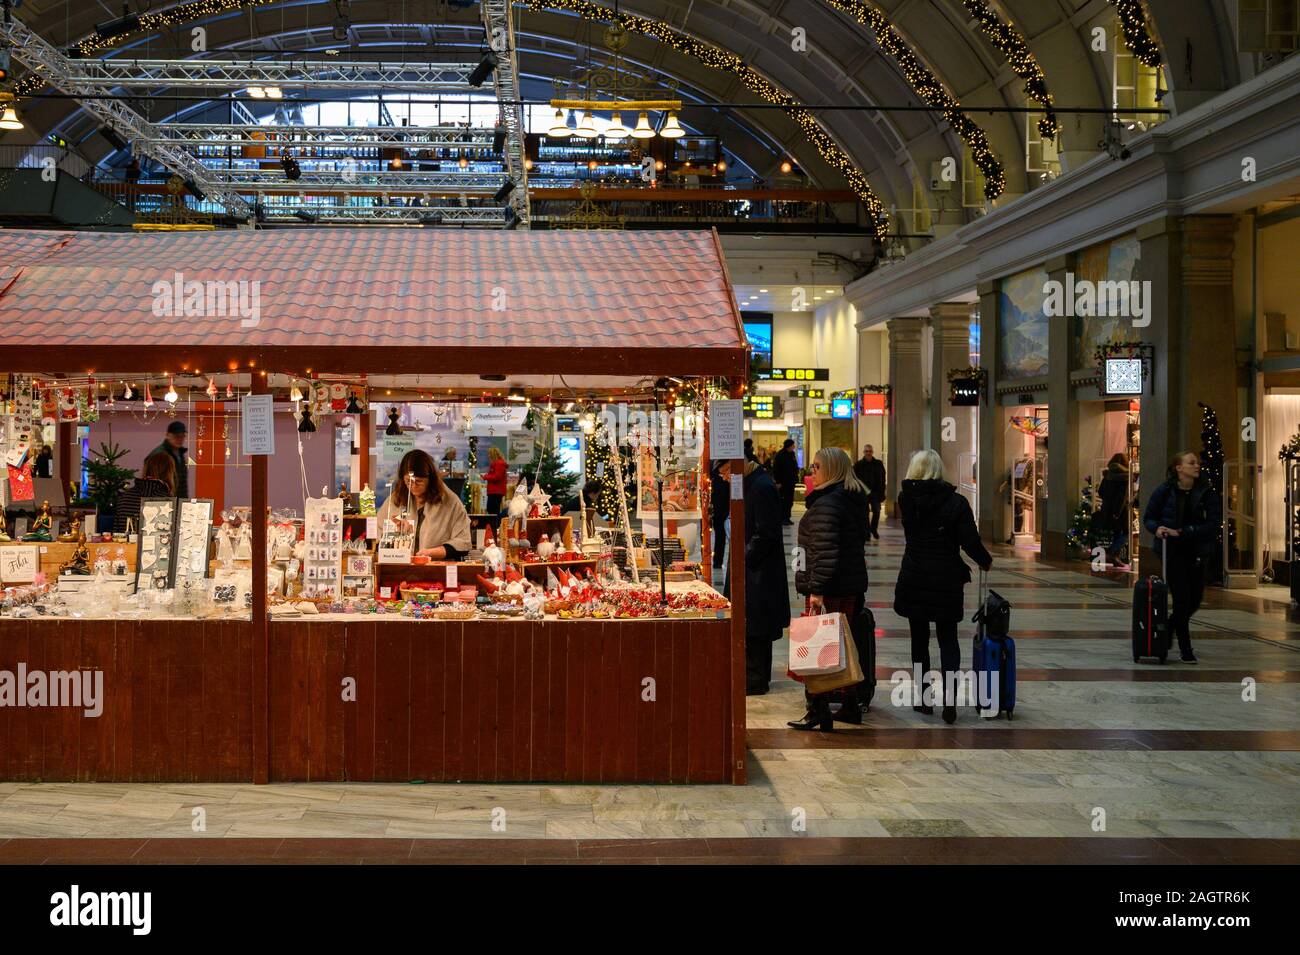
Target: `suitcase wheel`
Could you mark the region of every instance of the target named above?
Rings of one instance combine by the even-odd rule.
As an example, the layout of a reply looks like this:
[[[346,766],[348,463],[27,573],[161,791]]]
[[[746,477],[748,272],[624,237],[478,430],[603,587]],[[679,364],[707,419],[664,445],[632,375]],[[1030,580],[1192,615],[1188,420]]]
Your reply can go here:
[[[1011,721],[1013,717],[1012,716],[1012,712],[1014,712],[1010,709],[1006,711],[1006,717],[1008,721]]]

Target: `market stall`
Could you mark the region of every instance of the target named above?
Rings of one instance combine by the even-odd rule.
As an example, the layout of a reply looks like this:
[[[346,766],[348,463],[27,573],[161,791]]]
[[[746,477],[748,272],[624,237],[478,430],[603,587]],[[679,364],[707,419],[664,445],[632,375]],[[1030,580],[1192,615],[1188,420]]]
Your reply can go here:
[[[196,390],[194,427],[211,415],[207,441],[237,433],[190,472],[243,466],[248,488],[227,478],[223,501],[186,496],[167,519],[162,506],[127,538],[133,592],[108,599],[106,571],[63,585],[82,565],[38,583],[9,586],[8,613],[0,612],[0,672],[101,674],[96,717],[64,705],[0,705],[1,779],[164,780],[405,780],[745,782],[743,548],[732,549],[730,604],[678,564],[616,572],[602,546],[541,499],[493,528],[501,541],[431,559],[402,551],[400,522],[363,519],[371,472],[385,443],[380,405],[424,401],[500,408],[519,401],[545,416],[561,405],[618,422],[614,408],[674,413],[704,440],[710,400],[741,393],[746,369],[744,338],[716,235],[709,233],[487,233],[434,230],[286,230],[169,234],[0,232],[0,335],[12,433],[41,415],[16,416],[16,396],[77,393],[88,408],[142,391]],[[352,481],[364,513],[307,483],[302,433],[347,414],[357,419],[362,462]],[[707,446],[691,471],[661,434],[653,438],[652,498],[639,482],[632,508],[706,492]],[[301,519],[263,521],[279,478],[291,486],[301,472]],[[626,504],[611,520],[628,551],[655,551],[634,534]],[[181,543],[217,524],[203,556]],[[730,520],[743,526],[742,501],[735,500]]]

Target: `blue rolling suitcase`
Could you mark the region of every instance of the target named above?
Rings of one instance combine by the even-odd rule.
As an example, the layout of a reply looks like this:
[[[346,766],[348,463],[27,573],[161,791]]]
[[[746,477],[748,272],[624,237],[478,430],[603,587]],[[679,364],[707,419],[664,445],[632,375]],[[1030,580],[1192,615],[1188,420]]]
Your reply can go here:
[[[986,572],[980,570],[980,605],[972,619],[977,625],[973,651],[973,666],[976,677],[977,707],[981,716],[992,713],[988,718],[995,718],[1004,713],[1009,721],[1015,708],[1016,680],[1016,659],[1015,642],[1009,635],[1010,604],[1005,598],[987,588]]]

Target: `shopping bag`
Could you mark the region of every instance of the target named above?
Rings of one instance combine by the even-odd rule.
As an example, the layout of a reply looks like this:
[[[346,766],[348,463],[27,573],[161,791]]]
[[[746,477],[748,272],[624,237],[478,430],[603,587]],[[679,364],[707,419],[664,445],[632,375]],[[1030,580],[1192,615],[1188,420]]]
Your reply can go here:
[[[790,636],[789,665],[791,672],[803,676],[832,673],[842,670],[846,656],[846,645],[852,641],[845,638],[849,635],[847,618],[841,613],[799,617],[791,621],[789,632]]]
[[[819,675],[807,675],[803,677],[803,682],[808,693],[817,694],[829,692],[860,683],[864,677],[854,640],[850,639],[846,641],[845,666],[838,672]]]

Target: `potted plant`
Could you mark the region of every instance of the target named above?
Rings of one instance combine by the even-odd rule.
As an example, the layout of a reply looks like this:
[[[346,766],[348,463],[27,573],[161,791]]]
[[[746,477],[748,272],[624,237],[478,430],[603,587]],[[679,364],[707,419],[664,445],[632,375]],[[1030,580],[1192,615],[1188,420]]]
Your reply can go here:
[[[97,532],[111,531],[116,504],[122,492],[135,478],[135,470],[118,466],[116,462],[129,452],[119,445],[103,443],[98,451],[91,451],[92,457],[87,461],[88,487],[86,496],[95,506],[97,513]]]

